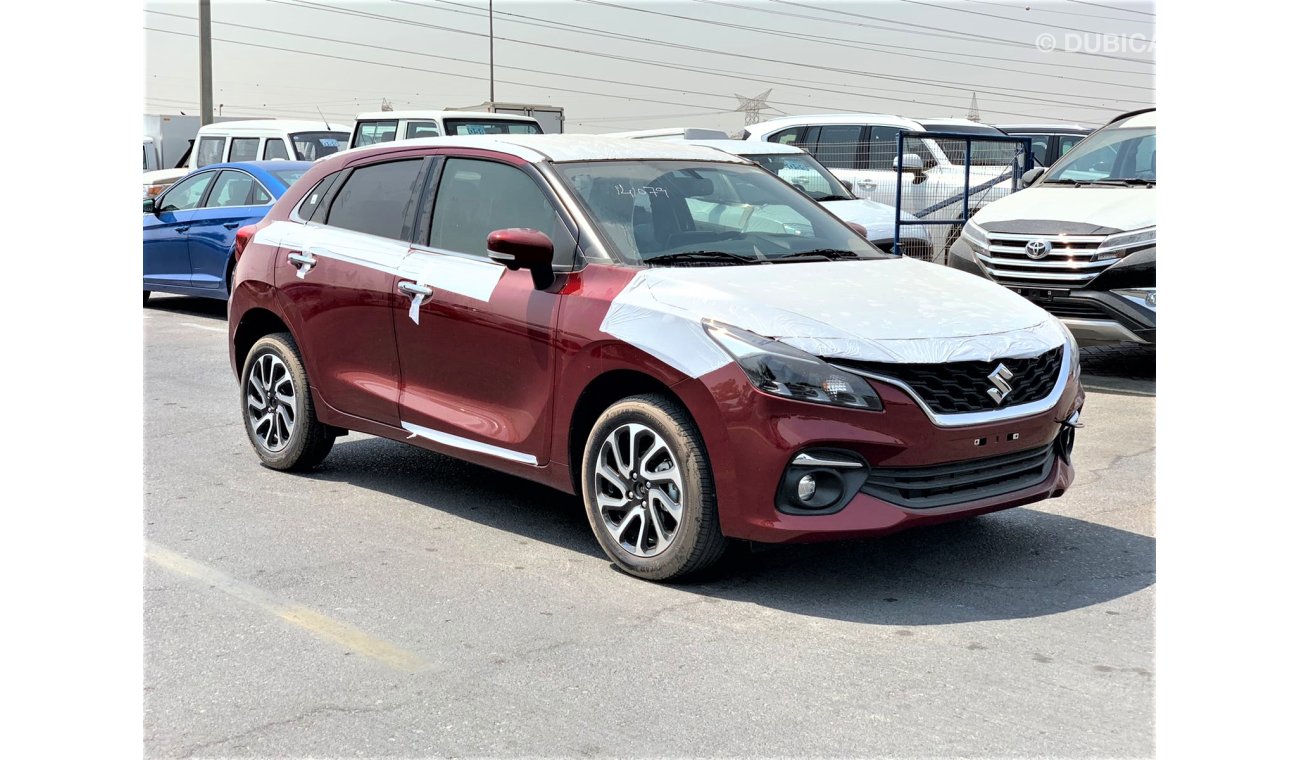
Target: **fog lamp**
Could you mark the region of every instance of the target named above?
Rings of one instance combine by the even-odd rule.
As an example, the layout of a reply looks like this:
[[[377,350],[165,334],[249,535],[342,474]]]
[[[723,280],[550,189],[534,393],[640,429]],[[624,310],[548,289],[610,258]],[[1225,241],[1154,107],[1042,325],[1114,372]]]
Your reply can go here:
[[[797,495],[800,500],[804,502],[811,502],[816,492],[817,485],[815,475],[811,474],[806,474],[798,481],[797,488]]]

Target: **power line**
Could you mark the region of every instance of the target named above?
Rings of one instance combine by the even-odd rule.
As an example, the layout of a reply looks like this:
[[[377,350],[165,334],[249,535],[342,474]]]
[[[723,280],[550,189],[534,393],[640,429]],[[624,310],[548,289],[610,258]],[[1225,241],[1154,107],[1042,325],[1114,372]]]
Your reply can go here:
[[[963,93],[970,92],[972,88],[1003,95],[1015,96],[1018,102],[1034,102],[1095,110],[1112,110],[1110,107],[1033,97],[1021,93],[1030,93],[1056,95],[1055,91],[1042,91],[1019,88],[1009,93],[990,87],[968,83],[939,83],[947,80],[929,80],[870,73],[791,61],[788,65],[824,71],[830,71],[864,77],[957,90]],[[487,36],[480,33],[375,13],[343,9],[302,0],[291,2],[284,0],[268,0],[268,2],[311,10],[316,10],[429,28],[481,37]],[[498,36],[498,39],[525,45],[608,59],[627,61],[625,56],[607,54]],[[690,50],[729,57],[738,57],[770,63],[768,58],[680,44],[645,40],[641,38],[632,38],[656,45]],[[950,108],[952,104],[940,104],[908,98],[895,98],[876,96],[881,99]],[[656,61],[652,65],[658,68],[673,68],[699,73],[701,69],[670,64]],[[1146,105],[1150,102],[1117,98],[1105,98],[1115,102]],[[817,107],[806,103],[780,103],[797,107]],[[614,82],[634,86],[649,86],[634,83]],[[850,95],[854,94],[832,90],[835,94]],[[1096,96],[1084,96],[1099,100],[1104,99]],[[809,86],[805,89],[826,89]],[[1000,111],[1005,114],[1016,115],[1012,112]]]
[[[1067,11],[1045,8],[1033,8],[1032,13],[1048,13],[1106,20],[1118,21],[1147,24],[1154,24],[1154,22],[1140,19],[1133,19]],[[994,2],[987,0],[964,0],[967,2],[996,7],[1008,10],[1014,10],[1020,7],[1020,4],[1010,4]],[[1025,10],[1030,10],[1026,5]]]
[[[1092,34],[1104,34],[1095,30],[1077,28],[1050,24],[1042,22],[1011,18],[1004,16],[925,2],[921,0],[897,0],[897,1],[915,5],[949,11],[969,14],[1042,28],[1048,28]],[[1114,36],[1128,39],[1129,35],[1118,34]]]
[[[907,23],[885,18],[831,8],[821,8],[787,0],[768,0],[770,2],[793,6],[826,13],[831,13],[902,25]],[[971,38],[1013,45],[1019,47],[1038,49],[1034,45],[1027,43],[1017,43],[994,37],[940,27],[906,24],[910,26],[962,35]],[[1151,62],[1143,60],[1082,51],[1061,51],[1068,53],[1148,65],[1155,65]]]
[[[1119,7],[1089,2],[1085,2],[1082,0],[1066,0],[1068,2],[1111,10],[1133,13],[1148,16],[1155,17],[1154,13],[1139,11],[1128,8]]]

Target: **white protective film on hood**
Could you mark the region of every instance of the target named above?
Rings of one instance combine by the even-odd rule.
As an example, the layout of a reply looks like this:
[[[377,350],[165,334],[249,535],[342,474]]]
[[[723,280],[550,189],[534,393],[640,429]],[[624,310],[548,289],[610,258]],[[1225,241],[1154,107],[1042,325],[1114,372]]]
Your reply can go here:
[[[687,268],[643,269],[612,302],[600,330],[639,348],[694,378],[726,365],[731,359],[705,332],[700,321],[712,318],[822,357],[896,363],[941,363],[1035,356],[1066,343],[1065,330],[1056,319],[1017,294],[972,274],[903,257],[868,261]]]
[[[1036,185],[1000,199],[984,207],[971,220],[980,225],[1005,221],[1034,220],[1049,220],[1089,224],[1125,231],[1137,230],[1156,224],[1156,189],[1143,187],[1128,188],[1114,187],[1080,187]]]

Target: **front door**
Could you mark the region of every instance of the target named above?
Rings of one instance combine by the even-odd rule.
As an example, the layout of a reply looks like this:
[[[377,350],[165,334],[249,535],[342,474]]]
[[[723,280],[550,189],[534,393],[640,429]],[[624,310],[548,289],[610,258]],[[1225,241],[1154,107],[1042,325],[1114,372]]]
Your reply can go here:
[[[235,234],[239,227],[254,223],[264,217],[272,200],[271,194],[252,175],[241,171],[228,169],[222,171],[214,183],[202,207],[194,211],[189,234],[190,245],[189,254],[192,286],[218,290],[227,287]]]
[[[191,271],[188,247],[193,218],[217,172],[209,171],[188,177],[169,188],[156,200],[156,213],[144,214],[143,233],[143,273],[145,285],[189,287],[191,283]]]
[[[487,160],[448,157],[436,182],[436,193],[426,245],[417,245],[403,264],[397,284],[406,299],[394,315],[402,378],[400,402],[402,426],[413,434],[455,448],[529,464],[544,464],[548,459],[547,441],[551,412],[555,354],[554,343],[559,303],[558,286],[536,291],[528,271],[509,271],[487,258],[486,239],[491,231],[519,226],[541,230],[554,242],[556,264],[571,264],[576,244],[541,180],[518,166]]]

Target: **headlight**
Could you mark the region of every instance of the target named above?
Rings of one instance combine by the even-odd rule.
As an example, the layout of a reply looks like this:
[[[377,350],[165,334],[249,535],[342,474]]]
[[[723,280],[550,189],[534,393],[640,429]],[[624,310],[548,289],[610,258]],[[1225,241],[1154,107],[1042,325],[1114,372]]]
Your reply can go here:
[[[1070,377],[1075,378],[1079,377],[1081,370],[1081,358],[1080,349],[1077,341],[1070,330],[1062,324],[1062,329],[1065,333],[1071,358],[1070,371]]]
[[[1094,260],[1105,260],[1122,258],[1138,249],[1149,247],[1156,244],[1156,226],[1140,230],[1112,235],[1104,239],[1099,246],[1094,256]]]
[[[963,228],[961,235],[976,252],[987,254],[989,247],[989,241],[987,235],[983,229],[972,221],[967,221]]]
[[[868,382],[859,376],[839,370],[814,356],[777,341],[732,326],[706,319],[703,324],[706,331],[742,368],[755,388],[767,393],[791,399],[871,411],[883,411],[883,404]]]
[[[1121,296],[1137,305],[1156,311],[1156,287],[1150,287],[1148,288],[1114,289],[1111,292]]]

